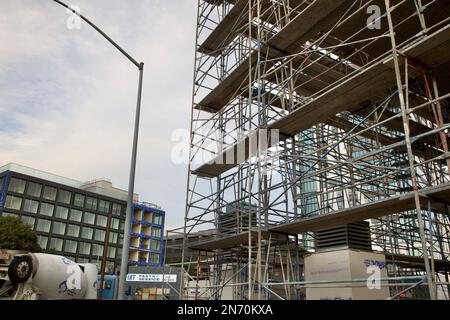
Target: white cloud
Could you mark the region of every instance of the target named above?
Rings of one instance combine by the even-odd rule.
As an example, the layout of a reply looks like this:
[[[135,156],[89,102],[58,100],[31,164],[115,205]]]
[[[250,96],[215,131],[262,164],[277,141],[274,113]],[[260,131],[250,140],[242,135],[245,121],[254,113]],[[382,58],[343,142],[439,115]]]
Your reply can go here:
[[[118,187],[127,188],[138,75],[137,69],[85,23],[80,30],[69,30],[64,26],[68,16],[64,9],[51,1],[16,0],[0,2],[0,39],[2,46],[0,53],[0,117],[0,145],[2,163],[14,162],[82,180],[87,180],[98,177],[109,177]],[[169,227],[180,226],[184,212],[186,177],[186,167],[173,165],[170,159],[172,144],[170,140],[172,131],[189,125],[196,10],[196,0],[153,1],[149,0],[76,0],[69,3],[80,6],[82,13],[94,21],[137,59],[145,62],[144,86],[136,190],[142,199],[160,204],[167,210]]]

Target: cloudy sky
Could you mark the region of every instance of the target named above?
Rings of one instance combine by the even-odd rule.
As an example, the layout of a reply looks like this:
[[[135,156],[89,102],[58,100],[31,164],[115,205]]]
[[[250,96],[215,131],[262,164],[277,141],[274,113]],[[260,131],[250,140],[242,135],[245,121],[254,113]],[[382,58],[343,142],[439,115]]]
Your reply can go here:
[[[50,0],[0,0],[0,165],[13,162],[84,181],[103,177],[110,178],[116,186],[127,189],[138,78],[137,69],[124,57],[87,25],[83,23],[80,30],[67,28],[67,19],[71,17],[64,9]],[[76,6],[134,57],[146,64],[144,80],[141,127],[135,191],[141,195],[141,199],[161,205],[167,212],[167,227],[181,226],[184,211],[187,166],[172,164],[171,151],[175,143],[171,141],[172,131],[179,129],[187,129],[189,125],[196,14],[196,0],[68,0],[68,4]]]

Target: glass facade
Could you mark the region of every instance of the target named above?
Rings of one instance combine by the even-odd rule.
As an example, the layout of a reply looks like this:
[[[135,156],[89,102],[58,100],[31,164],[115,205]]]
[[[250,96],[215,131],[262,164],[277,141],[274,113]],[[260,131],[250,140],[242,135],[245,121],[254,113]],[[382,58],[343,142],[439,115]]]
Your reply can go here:
[[[108,243],[108,249],[106,253],[107,266],[112,266],[111,272],[117,271],[120,264],[123,241],[126,201],[115,199],[98,194],[25,175],[12,172],[10,179],[6,178],[8,172],[0,173],[0,194],[4,196],[0,201],[0,215],[18,217],[35,231],[38,237],[38,243],[43,251],[52,254],[60,254],[80,263],[86,262],[101,263],[105,244]],[[161,237],[164,216],[155,214],[149,224],[159,226],[151,233],[151,237]],[[149,239],[150,249],[160,257],[162,239]],[[111,214],[110,237],[106,239],[108,219]],[[152,261],[157,261],[155,257]]]
[[[64,190],[59,190],[57,200],[59,203],[70,204],[71,202],[71,192]]]
[[[85,212],[83,217],[83,221],[84,223],[94,225],[95,221],[95,214],[89,212]]]
[[[68,219],[69,209],[65,207],[59,206],[56,207],[55,217],[61,219],[66,220]]]
[[[94,229],[92,228],[86,227],[82,227],[81,234],[81,238],[86,239],[93,239],[93,237]]]
[[[49,233],[50,232],[51,222],[50,220],[42,219],[38,219],[37,225],[36,227],[36,231],[47,233]]]
[[[28,185],[26,194],[29,196],[32,196],[38,198],[41,196],[42,189],[42,185],[37,183],[30,182]]]
[[[49,216],[49,217],[53,216],[54,206],[54,205],[47,203],[41,203],[39,213],[42,215]]]
[[[63,248],[63,239],[57,238],[51,238],[50,242],[49,247],[48,249],[52,252],[61,252]]]
[[[97,208],[97,204],[98,200],[95,198],[91,197],[87,197],[86,200],[85,208],[86,207],[88,209],[96,210]]]
[[[96,225],[101,227],[105,227],[105,228],[107,227],[107,223],[108,219],[106,216],[101,215],[97,215],[97,221]]]
[[[53,187],[49,186],[46,186],[44,187],[43,198],[47,200],[54,201],[56,200],[56,197],[57,189]]]
[[[21,210],[22,198],[10,195],[9,194],[6,198],[5,204],[5,208],[10,209],[17,210]]]
[[[39,202],[34,200],[28,199],[26,199],[24,203],[24,207],[23,210],[24,212],[36,214],[38,212]]]
[[[55,234],[61,235],[65,235],[66,225],[65,223],[57,222],[53,222],[52,233]]]
[[[11,178],[9,184],[8,191],[11,192],[23,194],[25,191],[26,181],[21,179],[13,178]]]
[[[84,207],[85,200],[85,196],[81,194],[75,194],[74,200],[73,205],[74,203],[74,206],[82,208],[83,207]]]
[[[78,238],[80,235],[80,226],[71,224],[69,224],[67,228],[67,236],[74,237]]]
[[[79,253],[85,255],[90,255],[92,244],[90,243],[84,242],[80,242],[79,249]],[[114,258],[116,257],[111,257]]]
[[[21,221],[26,224],[27,224],[33,229],[34,229],[35,221],[36,219],[34,217],[22,215],[21,217]]]
[[[82,211],[74,209],[71,209],[70,214],[70,220],[77,222],[81,222],[82,220]]]

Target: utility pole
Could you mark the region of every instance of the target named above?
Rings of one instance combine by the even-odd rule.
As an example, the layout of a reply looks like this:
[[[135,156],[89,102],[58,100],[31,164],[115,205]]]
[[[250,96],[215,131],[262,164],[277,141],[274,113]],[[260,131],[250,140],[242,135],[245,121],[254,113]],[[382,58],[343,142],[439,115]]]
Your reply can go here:
[[[143,62],[139,63],[97,26],[79,12],[75,10],[68,5],[59,0],[52,0],[55,2],[64,7],[79,17],[99,33],[137,67],[139,71],[139,79],[134,129],[129,180],[126,215],[126,219],[124,229],[124,238],[122,252],[120,274],[118,296],[118,300],[123,300],[125,295],[125,283],[128,270],[129,245],[130,239],[131,216],[133,207],[133,202],[135,178],[137,151],[139,131],[140,114],[142,95],[144,64]]]

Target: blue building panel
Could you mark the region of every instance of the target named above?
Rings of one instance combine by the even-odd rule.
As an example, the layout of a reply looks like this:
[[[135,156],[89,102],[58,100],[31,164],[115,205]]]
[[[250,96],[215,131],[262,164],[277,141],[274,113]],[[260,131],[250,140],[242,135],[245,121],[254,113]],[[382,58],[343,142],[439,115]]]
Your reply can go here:
[[[10,171],[7,171],[5,177],[4,175],[4,179],[1,190],[2,190],[1,194],[0,195],[0,213],[2,213],[4,204],[6,198],[7,190],[8,188],[11,175]]]
[[[164,260],[163,256],[164,250],[164,237],[165,211],[142,204],[133,204],[133,215],[131,221],[130,243],[134,243],[134,246],[130,246],[130,250],[135,251],[130,255],[129,264],[143,266],[161,266]],[[155,251],[154,247],[159,247],[159,249]],[[139,243],[139,247],[135,246]]]

